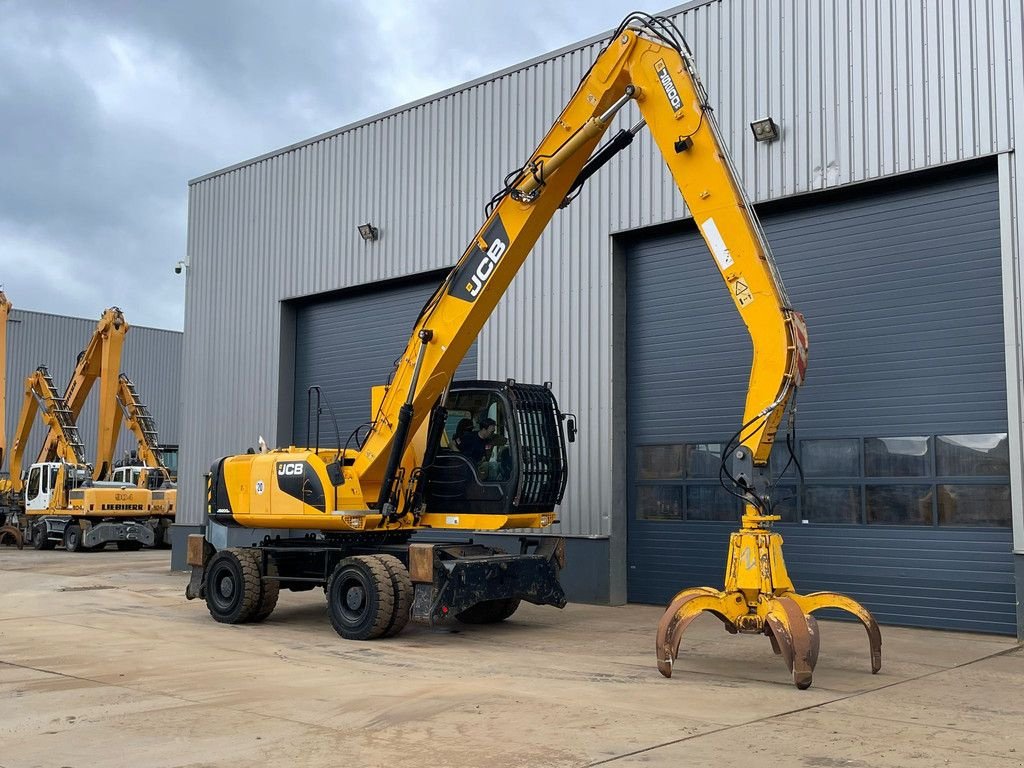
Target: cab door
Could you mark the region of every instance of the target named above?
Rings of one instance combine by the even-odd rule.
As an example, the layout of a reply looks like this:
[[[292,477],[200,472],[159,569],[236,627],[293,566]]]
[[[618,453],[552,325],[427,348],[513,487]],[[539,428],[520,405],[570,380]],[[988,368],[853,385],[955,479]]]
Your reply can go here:
[[[53,475],[50,471],[50,465],[38,464],[30,467],[25,493],[25,506],[27,511],[43,511],[49,508],[53,487]]]

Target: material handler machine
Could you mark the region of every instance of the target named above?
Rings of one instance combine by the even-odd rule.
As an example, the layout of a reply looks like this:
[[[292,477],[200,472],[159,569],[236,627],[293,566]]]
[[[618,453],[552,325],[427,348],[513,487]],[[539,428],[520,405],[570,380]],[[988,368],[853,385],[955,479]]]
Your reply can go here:
[[[753,359],[742,425],[723,456],[722,483],[745,503],[741,524],[728,547],[725,588],[700,587],[683,590],[672,600],[656,632],[657,665],[669,677],[684,629],[703,610],[717,616],[731,633],[765,633],[786,662],[798,687],[808,687],[819,648],[813,612],[826,607],[850,610],[869,630],[872,672],[881,667],[880,634],[871,614],[851,599],[834,593],[797,594],[787,574],[775,522],[769,456],[786,407],[805,378],[808,344],[804,319],[790,304],[767,243],[727,153],[686,43],[670,20],[634,12],[616,30],[539,146],[523,166],[509,173],[487,207],[484,225],[421,311],[390,383],[379,398],[367,439],[352,450],[293,446],[265,453],[224,457],[213,465],[208,482],[208,522],[205,535],[189,536],[190,598],[202,596],[215,620],[230,623],[264,620],[274,608],[280,588],[325,587],[331,621],[343,638],[366,639],[397,633],[411,616],[416,620],[501,621],[522,601],[563,606],[565,599],[556,574],[565,552],[559,537],[525,537],[519,554],[506,554],[484,546],[410,542],[413,531],[543,529],[554,523],[566,480],[565,438],[576,431],[547,387],[492,381],[452,382],[454,371],[553,215],[576,197],[586,180],[647,127],[704,238],[753,343]],[[491,467],[476,466],[453,448],[452,422],[468,417],[497,430],[503,448]],[[281,530],[253,547],[226,548],[229,525]],[[614,116],[634,102],[641,119],[598,147]]]
[[[0,542],[20,545],[26,540],[38,549],[51,549],[59,544],[74,552],[98,548],[112,541],[120,549],[132,550],[164,543],[174,516],[175,489],[160,485],[168,472],[146,466],[113,478],[113,455],[124,410],[126,421],[142,444],[156,445],[155,425],[127,377],[118,375],[124,338],[129,326],[118,308],[105,310],[85,351],[80,355],[64,395],[59,394],[47,369],[41,366],[25,380],[23,404],[10,455],[9,478],[0,479],[0,509],[4,518]],[[77,426],[77,418],[91,390],[99,383],[99,418],[95,464],[87,463],[85,447]],[[22,465],[28,438],[38,412],[48,429],[37,459],[22,478]],[[147,450],[143,456],[159,461],[159,453]]]

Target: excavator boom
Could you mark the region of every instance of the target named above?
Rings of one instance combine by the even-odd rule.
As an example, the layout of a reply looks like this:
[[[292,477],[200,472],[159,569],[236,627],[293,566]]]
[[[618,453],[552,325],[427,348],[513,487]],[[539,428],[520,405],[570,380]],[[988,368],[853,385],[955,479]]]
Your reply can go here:
[[[741,443],[752,452],[755,465],[765,466],[786,402],[803,379],[808,341],[802,317],[791,308],[769,249],[730,162],[705,94],[685,47],[626,26],[604,49],[555,123],[530,158],[493,201],[493,210],[462,257],[428,302],[418,320],[377,415],[373,429],[352,467],[368,499],[384,487],[383,502],[391,481],[388,460],[396,450],[395,439],[416,431],[450,381],[460,362],[557,209],[575,192],[577,179],[588,174],[587,163],[617,112],[634,100],[671,173],[712,254],[733,301],[751,335],[754,349]],[[411,423],[403,435],[399,433],[399,415],[405,403],[411,406]]]
[[[98,430],[96,445],[96,456],[112,456],[115,450],[118,434],[115,421],[111,411],[118,411],[116,402],[119,383],[118,377],[124,340],[129,327],[120,309],[112,306],[103,313],[86,348],[79,357],[74,371],[65,391],[64,400],[73,418],[77,421],[86,400],[96,382],[100,381]],[[47,437],[37,459],[37,463],[53,461],[57,453],[57,437],[51,433]],[[99,480],[106,478],[110,468],[110,462],[96,460],[93,472],[94,479]]]

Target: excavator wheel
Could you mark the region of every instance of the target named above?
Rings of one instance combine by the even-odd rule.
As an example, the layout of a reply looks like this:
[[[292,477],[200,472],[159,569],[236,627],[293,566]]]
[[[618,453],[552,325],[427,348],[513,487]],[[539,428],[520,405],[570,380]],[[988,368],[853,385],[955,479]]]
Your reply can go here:
[[[49,539],[46,524],[39,524],[33,530],[33,534],[31,543],[34,550],[53,550],[56,546],[56,542]]]
[[[278,601],[280,589],[280,581],[272,578],[261,579],[260,595],[250,620],[255,623],[261,622],[268,618],[275,608]],[[265,576],[278,576],[278,571],[276,565],[273,560],[269,558]],[[256,562],[259,568],[260,556],[255,552],[248,551]]]
[[[231,548],[217,552],[210,560],[206,569],[205,599],[211,616],[218,622],[232,624],[244,623],[252,616],[260,597],[261,582],[258,561],[254,553],[249,550],[238,548]]]
[[[381,637],[391,625],[394,614],[394,595],[391,576],[383,562],[374,556],[356,556],[342,559],[335,568],[328,583],[327,594],[328,611],[333,627],[343,638],[353,640],[369,640]]]
[[[498,623],[512,616],[518,608],[521,601],[517,598],[507,598],[480,602],[455,616],[458,621],[468,624],[483,624]]]
[[[396,557],[392,555],[376,555],[377,559],[383,563],[390,575],[394,601],[394,611],[388,627],[382,636],[389,637],[399,634],[409,621],[414,592],[412,581],[405,565]]]
[[[22,550],[24,543],[22,532],[17,527],[8,525],[0,527],[0,546],[14,546]]]
[[[64,547],[66,551],[75,553],[85,551],[85,547],[82,542],[82,531],[80,526],[76,524],[72,524],[67,526],[64,532]]]

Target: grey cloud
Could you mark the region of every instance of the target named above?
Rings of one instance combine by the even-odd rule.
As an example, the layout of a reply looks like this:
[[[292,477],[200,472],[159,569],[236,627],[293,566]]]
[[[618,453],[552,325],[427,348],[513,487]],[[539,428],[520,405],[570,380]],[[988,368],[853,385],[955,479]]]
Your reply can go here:
[[[579,10],[531,0],[514,4],[432,0],[408,6],[398,0],[284,3],[241,0],[157,2],[58,2],[4,3],[0,23],[0,281],[21,308],[93,317],[109,304],[120,304],[133,324],[181,328],[184,286],[171,267],[185,252],[187,180],[474,78],[614,26],[628,7],[618,0],[589,3]]]

